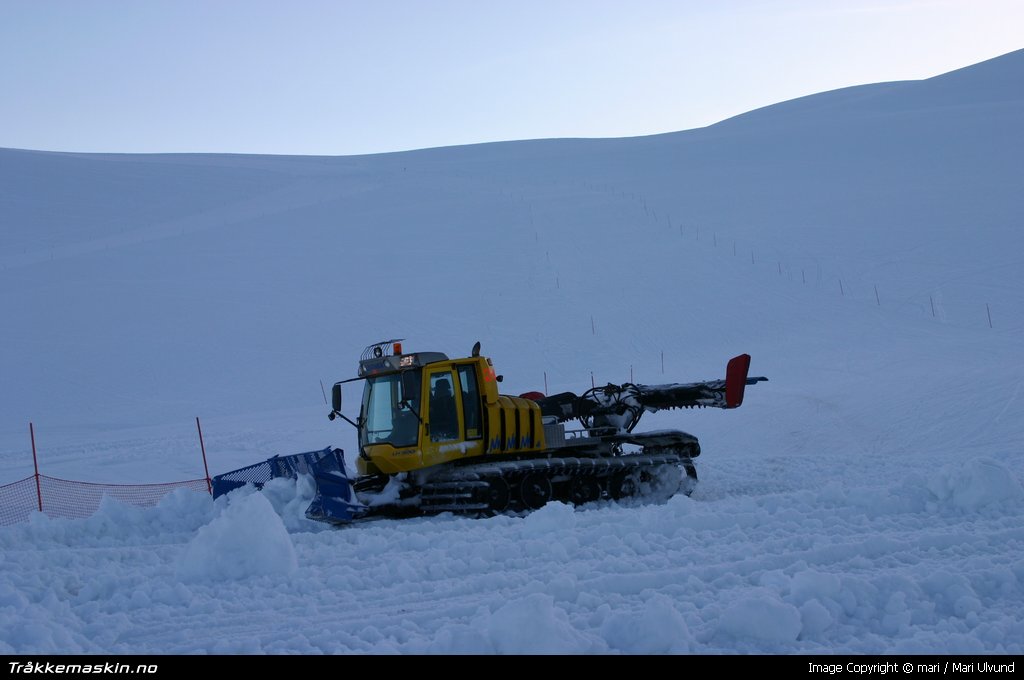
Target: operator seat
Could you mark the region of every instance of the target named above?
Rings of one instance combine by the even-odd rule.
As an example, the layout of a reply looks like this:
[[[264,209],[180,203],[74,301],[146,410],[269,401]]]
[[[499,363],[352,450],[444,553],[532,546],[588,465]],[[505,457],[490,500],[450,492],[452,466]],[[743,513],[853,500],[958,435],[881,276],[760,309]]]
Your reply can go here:
[[[458,423],[456,415],[455,403],[450,380],[446,378],[440,378],[435,382],[431,398],[429,419],[432,441],[439,441],[458,439]]]

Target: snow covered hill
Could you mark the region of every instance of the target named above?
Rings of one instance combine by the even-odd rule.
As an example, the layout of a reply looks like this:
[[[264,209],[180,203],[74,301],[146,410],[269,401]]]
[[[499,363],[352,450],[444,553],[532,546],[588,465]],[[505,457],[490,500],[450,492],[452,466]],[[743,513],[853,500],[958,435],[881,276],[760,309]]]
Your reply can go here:
[[[594,381],[664,382],[720,377],[729,356],[749,351],[754,374],[769,376],[737,411],[655,414],[639,428],[678,427],[701,437],[701,486],[693,496],[650,507],[547,508],[527,518],[438,518],[328,532],[301,519],[303,488],[278,488],[267,497],[241,494],[228,505],[182,491],[149,511],[107,503],[93,519],[46,520],[0,530],[0,651],[500,651],[793,651],[1022,652],[1024,589],[1024,405],[1020,353],[1024,314],[1024,190],[1024,55],[1023,51],[927,80],[849,88],[783,103],[696,130],[632,139],[526,141],[357,157],[66,154],[0,149],[0,386],[0,484],[32,474],[26,423],[36,423],[42,472],[75,480],[153,482],[202,476],[192,417],[202,415],[214,474],[277,454],[354,444],[351,427],[328,422],[319,384],[353,376],[361,347],[386,337],[406,337],[406,348],[462,353],[479,339],[510,392],[580,390]],[[252,553],[261,536],[274,550]]]

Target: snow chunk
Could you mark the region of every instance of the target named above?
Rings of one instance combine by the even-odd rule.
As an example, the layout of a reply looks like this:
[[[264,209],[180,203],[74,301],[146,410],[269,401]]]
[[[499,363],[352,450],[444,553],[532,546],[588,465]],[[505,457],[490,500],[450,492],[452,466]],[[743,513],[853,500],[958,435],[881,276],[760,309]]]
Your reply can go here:
[[[9,608],[10,611],[20,611],[26,609],[29,605],[29,601],[22,592],[6,582],[0,581],[0,611]]]
[[[802,619],[800,611],[793,606],[778,599],[773,595],[766,595],[762,597],[748,597],[733,604],[724,611],[720,620],[718,631],[740,639],[752,638],[763,641],[779,643],[789,643],[796,640],[802,629]]]
[[[810,570],[804,570],[795,574],[791,581],[791,590],[792,596],[799,604],[815,599],[833,599],[839,596],[841,589],[841,580],[837,575]]]
[[[281,477],[272,479],[263,486],[262,493],[272,505],[275,511],[280,517],[286,529],[291,533],[324,531],[331,529],[329,524],[308,519],[305,515],[305,511],[309,506],[315,495],[316,487],[315,480],[309,475],[300,475],[295,479]]]
[[[969,580],[962,575],[943,569],[930,574],[921,584],[923,591],[928,594],[935,606],[937,611],[945,615],[963,618],[972,612],[977,613],[983,611],[984,607]]]
[[[297,559],[291,539],[282,521],[267,498],[263,494],[251,491],[242,495],[229,494],[229,504],[225,511],[207,525],[201,528],[187,546],[178,564],[177,574],[183,581],[236,580],[258,575],[288,575],[297,568]]]
[[[691,636],[687,625],[669,598],[663,595],[656,595],[647,600],[641,612],[637,613],[613,613],[601,626],[600,632],[610,648],[633,654],[687,653],[690,649]]]
[[[829,628],[834,622],[834,618],[831,612],[819,601],[815,599],[805,602],[800,608],[800,614],[802,623],[801,638],[815,637]]]
[[[542,593],[533,593],[521,599],[510,601],[494,612],[480,617],[473,627],[483,632],[499,654],[553,654],[582,653],[594,650],[592,642],[572,626],[565,611],[554,604],[553,598]]]
[[[1024,497],[1024,489],[1011,471],[996,461],[986,458],[977,458],[966,462],[962,465],[948,465],[939,470],[928,482],[928,488],[940,501],[944,501],[961,510],[971,511],[1006,502],[1020,502]]]
[[[528,515],[524,520],[524,526],[529,531],[535,533],[543,533],[565,529],[573,529],[576,524],[576,514],[573,506],[560,502],[549,502],[549,503]]]

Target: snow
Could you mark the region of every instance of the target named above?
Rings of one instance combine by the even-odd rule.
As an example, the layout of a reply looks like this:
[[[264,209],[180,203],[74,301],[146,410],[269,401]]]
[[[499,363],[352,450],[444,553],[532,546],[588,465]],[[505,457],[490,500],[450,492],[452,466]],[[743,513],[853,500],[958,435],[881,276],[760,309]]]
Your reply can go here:
[[[759,593],[755,591],[743,599],[723,610],[717,634],[739,640],[759,640],[769,644],[782,644],[795,642],[802,630],[801,614],[794,606],[783,601],[770,591]]]
[[[4,559],[0,637],[12,652],[78,651],[85,652],[353,652],[378,653],[518,652],[641,653],[687,652],[933,649],[948,644],[960,651],[1020,651],[1024,565],[1019,548],[1024,536],[1018,519],[1024,503],[1010,500],[1004,511],[966,512],[954,504],[934,508],[882,510],[836,502],[828,491],[730,497],[717,500],[679,496],[662,505],[623,508],[613,503],[577,510],[555,503],[527,516],[476,520],[449,516],[373,523],[347,529],[282,530],[303,509],[278,488],[269,498],[284,503],[273,513],[266,495],[242,489],[228,495],[226,508],[197,492],[178,491],[154,509],[108,504],[88,520],[52,520],[37,514],[31,522],[0,531]],[[893,498],[904,494],[898,483],[887,490]],[[188,630],[216,631],[216,635],[194,636]]]
[[[600,628],[600,635],[609,647],[630,654],[647,654],[686,653],[690,648],[690,634],[684,619],[677,610],[671,598],[656,593],[645,601],[639,612],[625,611],[612,611],[607,607],[608,612]]]
[[[244,488],[214,502],[204,494],[179,489],[149,509],[105,499],[93,517],[72,521],[33,513],[29,521],[0,529],[0,653],[1022,653],[1024,589],[1024,368],[1019,361],[1024,303],[1021,166],[1024,150],[1024,51],[936,78],[835,91],[762,109],[704,129],[636,139],[530,141],[346,158],[190,155],[146,156],[0,151],[0,313],[5,331],[0,361],[0,485],[32,474],[26,422],[34,421],[42,473],[64,478],[130,484],[202,477],[194,417],[201,415],[212,475],[282,454],[341,446],[352,457],[355,430],[327,417],[319,384],[353,376],[361,347],[384,337],[405,336],[405,348],[459,355],[479,339],[510,392],[585,390],[593,380],[655,384],[721,378],[730,356],[751,353],[751,373],[771,380],[748,388],[741,409],[646,413],[637,430],[684,429],[701,438],[697,491],[656,504],[549,505],[529,515],[474,519],[445,515],[335,529],[302,516],[314,492],[310,480],[274,480],[260,494]],[[357,389],[346,391],[346,414],[358,409]]]
[[[252,487],[245,487],[228,495],[229,504],[225,511],[208,524],[200,528],[193,539],[186,545],[177,567],[177,575],[183,582],[235,580],[264,575],[288,576],[298,568],[294,547],[285,526],[269,500]]]
[[[928,489],[934,496],[937,502],[949,504],[964,511],[972,511],[991,505],[1019,503],[1024,496],[1024,490],[1011,471],[995,461],[977,457],[960,466],[952,465],[946,466],[930,479]]]

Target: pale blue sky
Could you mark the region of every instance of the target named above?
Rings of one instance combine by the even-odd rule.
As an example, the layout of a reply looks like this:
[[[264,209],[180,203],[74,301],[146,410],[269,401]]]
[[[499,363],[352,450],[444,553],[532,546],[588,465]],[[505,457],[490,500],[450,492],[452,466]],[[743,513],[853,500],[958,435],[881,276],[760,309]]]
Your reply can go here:
[[[1024,2],[1017,0],[734,0],[692,2],[685,0],[476,0],[0,0],[0,147],[77,151],[354,154],[511,139],[630,136],[700,127],[769,103],[855,84],[928,77],[1024,47]]]

